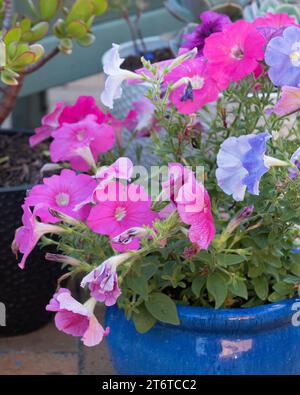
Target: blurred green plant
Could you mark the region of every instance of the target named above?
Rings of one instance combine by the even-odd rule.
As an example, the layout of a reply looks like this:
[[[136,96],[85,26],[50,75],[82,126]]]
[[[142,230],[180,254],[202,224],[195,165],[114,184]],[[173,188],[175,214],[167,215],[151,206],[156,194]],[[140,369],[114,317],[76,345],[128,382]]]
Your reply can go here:
[[[224,14],[228,15],[232,20],[242,18],[243,12],[243,7],[244,7],[252,2],[252,0],[166,0],[165,5],[169,12],[178,19],[184,22],[199,22],[199,15],[205,11],[210,10]]]
[[[0,106],[0,125],[11,112],[22,85],[25,76],[38,70],[60,53],[70,55],[72,51],[74,41],[83,46],[88,46],[94,43],[95,37],[92,33],[92,28],[95,18],[105,12],[109,6],[107,0],[78,0],[72,1],[70,6],[66,7],[64,0],[39,0],[35,2],[27,0],[28,10],[24,16],[13,13],[12,0],[0,0],[0,80],[8,87],[0,88],[3,96]],[[58,45],[46,55],[40,41],[50,32],[52,26],[52,32],[58,39]]]
[[[137,55],[145,54],[147,51],[142,31],[140,27],[140,22],[143,11],[147,8],[148,4],[145,0],[108,0],[110,8],[119,13],[124,19],[128,25],[132,41],[136,54]],[[135,12],[135,18],[132,19],[129,14],[129,8],[134,8]],[[139,46],[141,44],[142,48],[140,50]]]
[[[253,2],[244,9],[244,15],[245,19],[252,21],[257,17],[266,14],[267,12],[278,13],[286,13],[290,15],[295,17],[300,24],[300,0],[253,0]]]

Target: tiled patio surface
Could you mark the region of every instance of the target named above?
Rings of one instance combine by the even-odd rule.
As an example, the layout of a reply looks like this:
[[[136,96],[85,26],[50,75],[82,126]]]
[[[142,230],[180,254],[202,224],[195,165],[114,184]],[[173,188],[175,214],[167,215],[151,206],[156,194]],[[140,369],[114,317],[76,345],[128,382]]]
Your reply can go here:
[[[0,338],[0,375],[97,375],[114,374],[108,354],[105,341],[100,346],[92,348],[87,348],[83,346],[79,339],[64,334],[56,330],[53,322],[43,328],[30,334],[22,336],[7,338]],[[103,77],[100,73],[99,75],[88,78],[50,90],[48,93],[49,104],[52,108],[56,102],[63,100],[71,103],[75,102],[78,96],[83,95],[90,95],[95,97],[98,103],[103,82]]]
[[[30,334],[22,336],[7,338],[0,338],[0,375],[98,375],[115,374],[113,370],[106,346],[105,341],[99,346],[92,348],[88,348],[82,345],[79,339],[69,336],[57,331],[53,322],[43,328]]]

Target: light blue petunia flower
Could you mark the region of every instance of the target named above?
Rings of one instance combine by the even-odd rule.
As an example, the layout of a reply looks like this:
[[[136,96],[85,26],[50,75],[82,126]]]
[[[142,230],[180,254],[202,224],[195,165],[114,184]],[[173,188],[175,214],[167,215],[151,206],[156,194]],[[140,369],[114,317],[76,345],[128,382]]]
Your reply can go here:
[[[267,146],[266,143],[272,137],[267,133],[255,134],[245,135],[238,137],[231,137],[224,141],[217,156],[217,162],[218,168],[216,174],[218,184],[225,193],[232,196],[237,201],[243,201],[247,188],[250,194],[259,195],[259,183],[261,178],[269,169],[268,160],[265,154]]]
[[[279,86],[284,86],[284,85],[296,87],[300,87],[300,28],[295,26],[290,26],[285,29],[282,36],[271,39],[267,46],[265,54],[265,61],[270,67],[268,73],[269,76],[274,85]]]

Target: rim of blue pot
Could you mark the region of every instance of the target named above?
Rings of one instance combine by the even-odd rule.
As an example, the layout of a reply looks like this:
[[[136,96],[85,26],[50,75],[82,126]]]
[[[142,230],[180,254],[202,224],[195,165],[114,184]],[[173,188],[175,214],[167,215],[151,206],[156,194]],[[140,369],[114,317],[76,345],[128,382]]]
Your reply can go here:
[[[0,193],[12,193],[17,192],[30,190],[34,185],[32,184],[23,184],[19,185],[10,187],[0,187]],[[17,129],[4,129],[0,128],[0,134],[12,135],[17,134],[24,134],[30,136],[34,134],[31,130]]]
[[[291,324],[292,317],[295,312],[300,309],[300,299],[295,297],[290,299],[285,300],[270,304],[247,308],[217,309],[200,307],[177,305],[178,313],[180,321],[180,329],[185,328],[191,330],[213,332],[229,332],[234,333],[235,331],[242,332],[259,332],[263,329],[277,328]],[[299,306],[294,306],[294,310],[291,308],[298,302]]]

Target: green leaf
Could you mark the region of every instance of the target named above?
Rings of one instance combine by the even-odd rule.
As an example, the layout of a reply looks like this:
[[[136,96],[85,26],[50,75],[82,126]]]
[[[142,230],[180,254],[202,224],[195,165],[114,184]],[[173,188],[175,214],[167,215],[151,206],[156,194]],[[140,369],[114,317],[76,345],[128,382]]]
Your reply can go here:
[[[35,62],[36,57],[34,52],[27,51],[29,52],[25,52],[18,57],[13,64],[13,67],[21,67],[21,68],[31,64]]]
[[[106,0],[93,0],[94,6],[94,11],[95,15],[99,16],[100,15],[104,13],[108,8],[108,1]]]
[[[60,4],[60,1],[58,0],[40,0],[39,2],[40,14],[42,19],[45,20],[49,20],[54,17],[57,11]]]
[[[4,38],[4,41],[6,45],[8,45],[13,42],[19,42],[22,36],[22,29],[18,27],[16,27],[14,28],[9,30],[6,34]]]
[[[29,30],[30,30],[32,23],[30,19],[26,18],[24,18],[20,23],[20,28],[21,28],[23,33],[28,31]]]
[[[146,306],[142,305],[138,307],[138,314],[137,312],[133,312],[132,318],[136,329],[138,332],[142,334],[147,332],[155,325],[156,321],[156,320],[149,312],[145,307]]]
[[[293,292],[294,286],[285,282],[281,281],[273,285],[273,288],[278,294],[283,295],[287,295]]]
[[[162,293],[155,292],[149,295],[149,299],[145,303],[147,310],[151,313],[153,317],[162,322],[171,324],[175,325],[179,325],[180,323],[177,311],[176,305],[172,299],[168,296]]]
[[[233,254],[218,254],[217,257],[217,261],[220,265],[225,267],[239,264],[244,261],[247,259],[245,258],[247,257]]]
[[[193,280],[192,285],[192,290],[195,295],[195,296],[199,297],[202,289],[206,282],[206,277],[201,275],[199,275]]]
[[[149,291],[148,287],[148,283],[146,278],[141,276],[137,276],[133,273],[130,272],[126,277],[126,280],[129,287],[130,288],[136,293],[140,295],[144,300],[147,300]]]
[[[297,276],[300,276],[300,264],[294,263],[292,263],[289,268],[291,272]]]
[[[73,45],[72,40],[65,38],[61,40],[60,41],[59,48],[61,52],[67,55],[70,55],[72,53]]]
[[[269,285],[267,280],[265,277],[261,276],[252,280],[253,286],[254,284],[254,289],[258,297],[262,300],[266,300],[269,292]]]
[[[94,43],[96,38],[95,37],[93,34],[89,33],[83,37],[77,40],[77,43],[81,46],[86,47],[90,46]]]
[[[213,297],[215,301],[215,307],[218,308],[223,304],[227,296],[227,282],[222,274],[218,272],[214,272],[208,276],[207,283],[207,287],[208,291]]]
[[[229,284],[229,290],[236,296],[243,297],[241,298],[248,299],[248,292],[247,287],[245,283],[246,282],[239,278],[234,278],[236,279],[233,279],[232,283]]]
[[[1,74],[1,80],[4,84],[12,86],[14,86],[18,85],[18,81],[17,79],[19,76],[20,75],[11,70],[5,69],[7,70],[2,71]]]
[[[67,32],[72,38],[79,39],[83,38],[87,33],[87,29],[84,23],[80,21],[72,21],[67,27]]]
[[[94,9],[94,5],[92,0],[77,0],[73,5],[70,12],[67,17],[66,19],[66,23],[68,24],[73,21],[76,20],[81,20],[85,22],[89,20],[89,19],[93,14]]]

